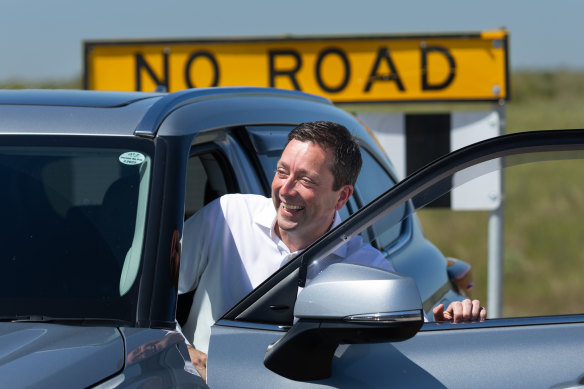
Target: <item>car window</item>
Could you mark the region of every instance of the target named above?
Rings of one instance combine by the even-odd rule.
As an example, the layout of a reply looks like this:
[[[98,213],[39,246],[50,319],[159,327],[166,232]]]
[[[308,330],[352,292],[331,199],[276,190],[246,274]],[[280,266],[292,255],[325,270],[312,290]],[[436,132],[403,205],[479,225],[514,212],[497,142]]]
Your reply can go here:
[[[385,170],[373,157],[366,149],[362,148],[361,152],[363,161],[363,165],[355,187],[355,196],[362,205],[367,204],[381,194],[395,185],[395,182]],[[364,237],[380,250],[389,250],[394,243],[398,240],[402,231],[402,223],[396,223],[395,217],[401,218],[401,216],[405,210],[405,205],[401,205],[400,210],[392,214],[393,219],[390,217],[385,217],[368,229]]]
[[[584,211],[584,155],[559,153],[507,157],[504,163],[504,194],[500,216],[504,227],[498,243],[498,236],[487,230],[490,219],[498,216],[482,211],[459,211],[432,209],[420,210],[419,215],[426,235],[446,255],[467,261],[472,267],[473,288],[472,297],[487,302],[489,292],[501,298],[499,307],[495,296],[487,306],[495,317],[514,317],[573,314],[584,312],[584,305],[581,298],[584,294],[584,285],[581,281],[584,256],[583,229]],[[471,181],[454,189],[451,197],[497,195],[473,189]],[[489,273],[489,265],[500,269],[501,283],[495,282],[499,270]],[[488,255],[497,252],[501,253],[501,264]],[[471,174],[463,171],[454,176],[455,180]]]
[[[111,142],[110,146],[88,145],[86,139],[70,139],[71,146],[32,145],[29,139],[24,145],[5,145],[0,148],[0,178],[4,187],[0,194],[0,234],[3,238],[0,277],[1,299],[10,299],[1,305],[6,310],[14,309],[21,314],[39,314],[37,304],[43,305],[42,312],[58,317],[65,305],[69,305],[67,317],[86,315],[98,318],[104,309],[109,317],[126,316],[128,310],[117,302],[133,288],[139,269],[144,237],[151,165],[151,157],[140,148],[111,146],[122,141],[102,139],[93,144]],[[76,302],[65,304],[74,296]]]

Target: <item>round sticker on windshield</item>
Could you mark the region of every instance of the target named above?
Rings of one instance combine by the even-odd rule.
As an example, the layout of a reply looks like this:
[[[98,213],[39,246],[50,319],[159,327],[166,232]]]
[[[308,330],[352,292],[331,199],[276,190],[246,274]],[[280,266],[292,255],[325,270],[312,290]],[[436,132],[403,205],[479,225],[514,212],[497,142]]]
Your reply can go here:
[[[119,161],[124,164],[127,165],[138,165],[144,162],[146,157],[142,154],[138,152],[128,152],[121,154],[119,157]]]

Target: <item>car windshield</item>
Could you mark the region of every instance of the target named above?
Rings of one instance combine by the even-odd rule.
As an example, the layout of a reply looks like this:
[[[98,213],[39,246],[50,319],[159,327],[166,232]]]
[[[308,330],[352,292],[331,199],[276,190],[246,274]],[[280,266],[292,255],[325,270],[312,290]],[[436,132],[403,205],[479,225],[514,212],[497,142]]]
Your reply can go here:
[[[116,139],[109,142],[103,138],[98,141],[72,137],[64,141],[39,137],[10,137],[4,136],[0,148],[0,178],[3,188],[0,192],[0,234],[2,241],[0,248],[0,314],[3,318],[37,316],[80,318],[102,318],[131,319],[132,310],[128,308],[134,293],[130,293],[138,272],[142,249],[151,165],[150,157],[143,147]]]

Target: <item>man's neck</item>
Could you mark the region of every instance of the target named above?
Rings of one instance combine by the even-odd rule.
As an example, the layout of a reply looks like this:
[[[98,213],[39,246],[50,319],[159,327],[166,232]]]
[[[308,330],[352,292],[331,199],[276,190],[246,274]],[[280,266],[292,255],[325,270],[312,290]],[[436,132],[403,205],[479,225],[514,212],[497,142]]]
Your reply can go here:
[[[281,230],[277,230],[277,234],[281,240],[286,246],[290,251],[292,253],[297,251],[302,250],[308,246],[316,240],[308,241],[304,239],[300,239],[296,237]]]

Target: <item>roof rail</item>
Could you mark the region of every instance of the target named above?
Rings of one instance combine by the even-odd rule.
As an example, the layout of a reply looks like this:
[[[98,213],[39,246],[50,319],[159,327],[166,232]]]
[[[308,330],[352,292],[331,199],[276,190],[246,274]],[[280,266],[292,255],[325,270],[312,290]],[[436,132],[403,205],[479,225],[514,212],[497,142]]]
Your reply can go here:
[[[189,89],[167,94],[152,105],[138,124],[134,132],[134,135],[151,138],[155,136],[158,129],[166,117],[175,110],[181,107],[192,103],[222,96],[231,96],[235,97],[239,96],[250,95],[261,96],[288,97],[312,100],[322,102],[330,103],[330,100],[323,97],[302,92],[275,88],[261,87],[212,87],[206,88]]]

